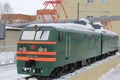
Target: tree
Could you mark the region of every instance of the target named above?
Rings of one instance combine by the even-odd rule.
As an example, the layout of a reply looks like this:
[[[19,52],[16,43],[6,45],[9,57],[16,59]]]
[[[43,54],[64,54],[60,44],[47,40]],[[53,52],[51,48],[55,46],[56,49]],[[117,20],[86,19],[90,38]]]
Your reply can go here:
[[[8,2],[5,2],[3,5],[3,14],[9,14],[13,13],[13,10]]]
[[[3,5],[0,1],[0,18],[3,23],[11,23],[12,22],[12,18],[11,14],[13,13],[13,9],[8,2],[3,3]]]

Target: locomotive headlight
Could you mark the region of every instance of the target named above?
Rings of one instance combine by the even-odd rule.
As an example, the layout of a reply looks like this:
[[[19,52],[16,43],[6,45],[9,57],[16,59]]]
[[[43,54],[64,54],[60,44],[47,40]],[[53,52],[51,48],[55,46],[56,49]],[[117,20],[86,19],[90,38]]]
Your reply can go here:
[[[26,51],[26,47],[24,47],[21,49],[25,52]]]
[[[47,48],[44,48],[44,52],[47,52]]]
[[[39,48],[38,49],[39,52],[43,52],[45,50],[41,47]]]
[[[20,48],[17,50],[22,51],[23,50],[22,47],[18,47]]]
[[[19,47],[18,50],[21,51],[25,51],[23,52],[27,51],[26,47]]]

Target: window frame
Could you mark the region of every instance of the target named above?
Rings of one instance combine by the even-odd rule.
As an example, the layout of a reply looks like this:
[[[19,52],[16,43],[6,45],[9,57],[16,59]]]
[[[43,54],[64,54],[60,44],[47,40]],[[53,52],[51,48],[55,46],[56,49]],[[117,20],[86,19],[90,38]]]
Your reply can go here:
[[[37,40],[38,41],[38,40],[48,40],[50,35],[50,31],[38,31],[36,32],[36,31],[23,31],[20,38],[20,40]],[[40,36],[42,37],[40,38]],[[43,32],[43,34],[42,33]],[[42,35],[42,36],[41,36]]]
[[[86,0],[87,4],[93,4],[94,0]]]
[[[106,4],[110,1],[108,0],[101,0],[100,1],[102,4]]]

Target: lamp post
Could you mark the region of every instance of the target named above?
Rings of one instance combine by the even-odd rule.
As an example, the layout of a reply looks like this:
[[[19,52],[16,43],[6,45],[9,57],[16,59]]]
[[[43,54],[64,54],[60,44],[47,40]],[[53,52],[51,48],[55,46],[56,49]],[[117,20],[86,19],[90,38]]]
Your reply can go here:
[[[77,20],[79,20],[79,16],[80,10],[80,3],[78,1],[77,6]]]

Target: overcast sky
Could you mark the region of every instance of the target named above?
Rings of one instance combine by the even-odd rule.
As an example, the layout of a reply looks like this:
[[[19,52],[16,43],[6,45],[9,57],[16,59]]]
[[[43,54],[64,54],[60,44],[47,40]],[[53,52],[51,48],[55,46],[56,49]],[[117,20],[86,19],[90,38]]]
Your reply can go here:
[[[0,0],[0,2],[5,3],[3,2],[8,2],[11,6],[13,8],[13,12],[19,14],[23,14],[36,15],[36,10],[44,8],[43,3],[45,0]]]

